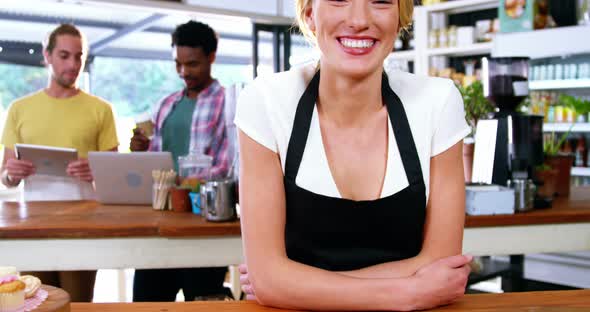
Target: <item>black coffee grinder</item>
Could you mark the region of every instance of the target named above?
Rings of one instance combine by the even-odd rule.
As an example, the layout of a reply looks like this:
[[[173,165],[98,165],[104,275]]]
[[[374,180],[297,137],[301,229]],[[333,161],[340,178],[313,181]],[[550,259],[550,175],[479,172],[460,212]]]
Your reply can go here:
[[[508,180],[519,179],[533,179],[535,167],[543,163],[543,116],[526,114],[516,110],[518,105],[529,95],[528,82],[529,58],[523,57],[504,57],[500,58],[482,58],[482,77],[484,96],[498,108],[492,118],[497,120],[497,128],[492,177],[492,183],[505,186],[509,184]]]

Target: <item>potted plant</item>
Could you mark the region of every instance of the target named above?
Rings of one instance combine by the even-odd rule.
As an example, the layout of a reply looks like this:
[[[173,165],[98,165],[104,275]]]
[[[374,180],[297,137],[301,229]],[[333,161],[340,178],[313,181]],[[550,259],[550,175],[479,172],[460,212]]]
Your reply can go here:
[[[559,154],[559,151],[571,130],[571,126],[568,131],[564,133],[556,140],[554,132],[545,136],[543,144],[544,159],[544,163],[536,168],[535,173],[536,179],[542,183],[537,190],[537,194],[542,197],[551,198],[557,194],[561,195],[565,195],[569,194],[569,190],[571,170],[571,166],[573,163],[573,158],[569,155],[565,155]]]
[[[466,87],[458,86],[462,96],[463,100],[466,120],[471,129],[470,135],[464,140],[463,151],[463,158],[465,178],[465,182],[471,182],[471,175],[473,162],[474,142],[475,133],[478,120],[487,117],[488,114],[494,112],[494,107],[485,97],[483,93],[483,86],[480,81],[476,81]]]
[[[570,154],[562,154],[559,151],[573,128],[574,124],[573,125],[557,139],[554,132],[546,136],[544,143],[544,152],[545,160],[543,166],[537,170],[537,178],[547,184],[550,189],[555,182],[555,194],[563,196],[569,195],[570,189],[571,170],[574,162],[574,156]],[[580,98],[568,95],[560,94],[559,101],[561,104],[574,110],[577,116],[586,116],[590,111],[590,102]],[[555,181],[550,181],[552,179]]]

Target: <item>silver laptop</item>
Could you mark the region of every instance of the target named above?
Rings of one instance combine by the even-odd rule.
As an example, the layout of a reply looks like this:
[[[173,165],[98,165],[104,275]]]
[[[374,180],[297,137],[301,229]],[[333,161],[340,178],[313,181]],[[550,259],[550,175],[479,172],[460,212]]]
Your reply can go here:
[[[132,204],[151,205],[153,184],[152,170],[165,170],[174,169],[173,164],[172,157],[170,152],[139,152],[129,153],[107,152],[89,152],[88,157],[91,170],[94,177],[97,197],[98,201],[105,204]]]

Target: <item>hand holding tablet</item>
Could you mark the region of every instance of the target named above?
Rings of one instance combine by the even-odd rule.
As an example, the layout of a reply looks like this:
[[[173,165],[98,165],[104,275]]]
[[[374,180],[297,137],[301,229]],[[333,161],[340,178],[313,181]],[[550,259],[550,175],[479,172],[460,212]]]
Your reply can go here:
[[[78,160],[77,150],[70,148],[62,148],[38,145],[24,144],[15,144],[15,151],[18,159],[28,161],[33,165],[35,174],[57,176],[68,176],[68,172],[67,169],[70,163]]]

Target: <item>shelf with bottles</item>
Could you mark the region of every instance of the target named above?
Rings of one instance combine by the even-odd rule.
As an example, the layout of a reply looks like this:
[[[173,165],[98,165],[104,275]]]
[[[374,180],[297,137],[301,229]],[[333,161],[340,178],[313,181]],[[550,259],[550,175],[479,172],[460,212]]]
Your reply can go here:
[[[465,57],[490,55],[493,46],[492,42],[495,34],[499,29],[499,22],[497,18],[497,11],[498,1],[484,0],[456,0],[428,6],[423,9],[416,15],[427,22],[417,23],[416,36],[419,47],[424,47],[417,59],[418,67],[425,74],[430,74],[435,71],[442,71],[448,67],[452,67],[452,59]],[[462,71],[460,66],[454,70]]]
[[[565,57],[557,57],[537,59],[530,61],[529,84],[529,89],[534,90],[554,90],[581,89],[590,88],[590,54],[579,54]]]
[[[492,42],[495,35],[499,30],[499,23],[496,10],[491,10],[474,13],[448,15],[438,13],[436,14],[430,14],[430,28],[428,32],[428,42],[426,53],[427,56],[462,56],[490,54],[492,49]],[[474,23],[474,14],[479,19]]]
[[[531,91],[529,96],[520,109],[522,111],[531,114],[544,116],[545,123],[543,127],[544,132],[590,132],[590,117],[589,108],[590,102],[583,97],[575,97],[562,92],[552,91]]]

